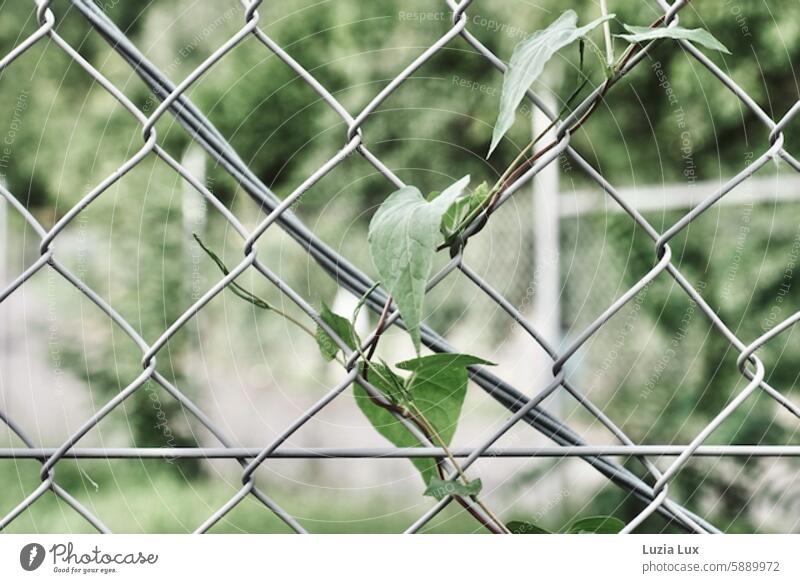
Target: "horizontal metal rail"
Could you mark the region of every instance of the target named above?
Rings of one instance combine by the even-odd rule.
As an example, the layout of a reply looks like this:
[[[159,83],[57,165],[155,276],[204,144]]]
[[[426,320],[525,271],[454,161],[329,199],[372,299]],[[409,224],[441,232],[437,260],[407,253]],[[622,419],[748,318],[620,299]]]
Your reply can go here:
[[[601,456],[628,457],[646,456],[651,457],[676,457],[685,451],[687,445],[642,445],[632,446],[610,445],[591,445],[587,446],[557,447],[553,446],[535,447],[489,448],[480,453],[479,458],[528,458],[543,457],[547,458]],[[64,459],[248,459],[257,458],[263,449],[258,447],[240,448],[189,447],[175,448],[144,447],[124,448],[73,448],[63,455]],[[335,459],[384,458],[391,459],[404,458],[446,458],[447,454],[441,448],[431,447],[407,448],[340,448],[332,447],[298,448],[281,448],[268,454],[266,459]],[[800,446],[732,445],[701,446],[694,451],[694,457],[800,457]],[[56,448],[0,448],[0,459],[47,459],[56,452]],[[478,450],[471,448],[452,448],[451,453],[458,458],[469,458]]]

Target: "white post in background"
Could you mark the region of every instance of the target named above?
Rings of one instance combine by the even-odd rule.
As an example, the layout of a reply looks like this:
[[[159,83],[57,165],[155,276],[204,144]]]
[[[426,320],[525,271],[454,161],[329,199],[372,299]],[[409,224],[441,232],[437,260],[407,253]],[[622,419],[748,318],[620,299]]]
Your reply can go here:
[[[187,241],[193,242],[192,233],[201,233],[205,225],[207,209],[207,201],[188,181],[182,180],[182,211],[183,229]],[[181,164],[190,174],[204,185],[206,181],[206,154],[200,145],[193,142],[185,149]]]
[[[532,321],[536,329],[556,350],[560,350],[561,334],[561,325],[559,251],[559,165],[557,160],[544,167],[535,177],[532,184],[532,221],[534,249],[533,257],[534,263],[532,314]],[[553,379],[552,370],[552,360],[542,351],[536,351],[536,356],[533,361],[533,377],[538,387],[543,387]],[[551,122],[538,108],[534,108],[532,120],[532,131],[534,137],[545,129]],[[558,110],[558,106],[552,94],[548,91],[537,92],[543,100],[544,105],[554,112]],[[555,404],[554,415],[562,413],[562,391],[556,391],[550,402]],[[540,148],[550,142],[556,136],[554,128],[535,145]]]
[[[207,202],[204,196],[199,192],[187,181],[182,180],[182,221],[184,241],[185,259],[189,272],[189,291],[193,302],[201,297],[203,290],[201,274],[202,250],[193,237],[193,232],[202,235],[206,224],[207,216]],[[192,176],[205,185],[206,181],[206,154],[197,143],[192,142],[186,149],[180,163]]]
[[[10,282],[8,276],[8,269],[7,264],[9,255],[8,248],[9,237],[8,230],[8,219],[7,202],[5,197],[0,196],[0,289],[4,289]],[[0,369],[4,369],[5,361],[8,357],[8,353],[10,341],[8,321],[6,313],[8,309],[4,307],[4,309],[0,309]],[[6,187],[6,182],[4,177],[0,175],[0,186]]]
[[[534,178],[532,188],[532,222],[534,251],[533,255],[534,265],[532,315],[531,320],[535,328],[554,349],[560,353],[561,348],[561,296],[559,229],[560,214],[559,203],[559,160],[556,159],[541,170]],[[543,350],[535,350],[533,377],[538,391],[553,380],[552,368],[553,361]],[[551,475],[559,493],[572,490],[570,465],[557,462]],[[560,388],[542,405],[559,419],[564,419],[566,412],[566,392]],[[535,138],[550,125],[551,120],[535,107],[532,119],[532,133]],[[557,112],[560,107],[550,90],[536,91],[551,112]],[[558,508],[562,521],[569,519],[569,503],[563,499]],[[552,129],[537,143],[536,148],[540,148],[552,141],[557,133]],[[547,87],[557,84],[548,82]]]

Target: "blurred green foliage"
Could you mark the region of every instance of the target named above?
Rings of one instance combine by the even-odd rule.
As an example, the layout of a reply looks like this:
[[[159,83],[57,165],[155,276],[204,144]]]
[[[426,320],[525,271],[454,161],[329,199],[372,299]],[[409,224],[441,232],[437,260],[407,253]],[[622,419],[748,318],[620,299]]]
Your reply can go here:
[[[573,145],[614,184],[686,183],[727,178],[768,148],[768,129],[721,83],[686,53],[664,42],[614,90],[592,118],[573,138]],[[140,129],[128,113],[53,43],[40,42],[0,75],[0,129],[13,138],[1,169],[9,188],[48,227],[141,147]],[[490,161],[484,160],[503,78],[479,55],[457,38],[426,63],[369,117],[363,128],[366,145],[393,171],[425,192],[439,189],[468,172],[474,184],[496,178],[530,136],[524,114]],[[163,162],[149,158],[91,205],[66,233],[88,231],[93,251],[81,275],[152,343],[190,304],[194,284],[184,276],[188,241],[181,201],[183,184]],[[343,146],[347,125],[301,79],[254,38],[249,38],[192,86],[187,94],[230,141],[260,179],[283,197]],[[360,110],[408,63],[450,27],[445,4],[410,0],[360,2],[281,1],[263,5],[261,27],[353,112]],[[752,340],[794,308],[780,290],[797,285],[793,246],[800,237],[792,213],[796,205],[714,208],[671,243],[681,270],[691,282],[704,284],[703,296],[740,337]],[[744,382],[735,370],[736,350],[698,314],[692,316],[681,356],[672,360],[652,397],[638,399],[653,367],[607,381],[622,384],[606,405],[610,417],[623,416],[637,398],[643,412],[625,427],[635,440],[685,442]],[[798,100],[798,79],[791,65],[800,58],[800,4],[792,0],[753,2],[692,2],[680,15],[682,26],[704,26],[732,50],[733,57],[712,53],[708,56],[775,119]],[[109,15],[173,81],[180,81],[241,27],[243,16],[239,2],[192,3],[184,1],[142,5],[130,2],[109,3]],[[314,186],[295,209],[325,240],[371,273],[364,251],[367,219],[392,188],[366,161],[355,155]],[[120,391],[141,371],[140,354],[95,308],[84,313],[98,332],[89,355],[79,342],[67,346],[67,364],[74,372],[108,396]],[[468,14],[471,32],[502,58],[508,60],[515,42],[556,18],[564,3],[474,2]],[[56,1],[57,32],[147,113],[156,107],[153,96],[114,52],[65,1]],[[750,407],[725,424],[713,439],[721,443],[783,442],[790,437],[771,400],[758,394]],[[588,217],[628,259],[621,279],[632,285],[653,265],[653,243],[621,215]],[[740,508],[752,495],[743,479],[736,486],[689,468],[678,479],[678,492],[690,498],[700,480],[724,501],[714,512],[740,530],[750,527]],[[689,306],[685,295],[664,275],[650,287],[644,309],[666,346]],[[191,396],[202,390],[186,380],[200,327],[180,332],[159,356],[159,370]],[[760,351],[774,387],[790,392],[798,381],[791,357],[800,347],[789,332]],[[33,2],[18,1],[0,6],[0,55],[36,29]],[[129,401],[130,438],[139,445],[162,445],[165,437],[147,391]],[[260,213],[229,175],[210,161],[206,184],[250,226]],[[299,250],[284,275],[302,283],[313,301],[331,297],[336,286],[303,262]],[[562,100],[574,88],[578,54],[567,49],[549,69],[547,78]],[[644,26],[660,15],[653,1],[609,0],[618,20]],[[192,423],[172,398],[160,392],[177,445],[193,443]],[[157,125],[160,143],[178,159],[192,139],[167,115]],[[239,250],[222,220],[210,212],[207,239],[237,257]],[[598,15],[594,1],[572,2],[583,23]],[[647,217],[662,231],[679,218],[676,212]],[[217,279],[213,265],[200,268],[202,290]],[[167,528],[156,515],[141,520],[142,530]],[[790,151],[800,146],[800,134],[788,128],[786,146]],[[578,186],[588,182],[577,170],[564,179]],[[598,66],[589,60],[592,84],[603,81]],[[629,517],[641,506],[627,498],[623,507]],[[165,476],[158,487],[182,489]],[[260,528],[243,516],[242,530]],[[758,466],[750,461],[742,471],[756,473]]]

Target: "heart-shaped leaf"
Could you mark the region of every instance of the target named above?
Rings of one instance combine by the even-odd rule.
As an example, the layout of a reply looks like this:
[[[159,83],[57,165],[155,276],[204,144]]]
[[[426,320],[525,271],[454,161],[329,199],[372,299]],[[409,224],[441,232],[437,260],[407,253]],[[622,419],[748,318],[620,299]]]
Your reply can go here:
[[[433,478],[424,492],[424,495],[433,497],[437,500],[441,500],[449,495],[463,497],[475,496],[479,494],[482,488],[482,483],[480,479],[470,481],[465,484],[456,480],[443,480],[439,478]]]
[[[406,380],[406,386],[415,406],[432,426],[442,441],[449,445],[457,426],[466,393],[468,377],[466,367],[477,364],[493,364],[480,358],[469,355],[443,353],[424,356],[398,363],[398,368],[411,371],[413,374]]]
[[[370,397],[364,388],[356,384],[353,389],[357,405],[377,431],[390,442],[397,447],[419,447],[423,445],[391,412],[375,403]],[[368,377],[370,383],[394,403],[399,403],[401,392],[398,387],[404,387],[405,380],[397,375],[387,365],[380,363],[370,363]],[[438,477],[438,472],[436,468],[436,460],[429,458],[411,458],[410,460],[420,473],[425,484]]]
[[[440,227],[442,217],[451,205],[463,192],[469,182],[469,175],[449,187],[428,203],[417,188],[408,186],[397,190],[384,201],[370,222],[368,237],[372,259],[383,283],[396,303],[415,348],[418,354],[421,345],[419,328],[422,314],[425,290],[432,267],[437,244],[441,240]]]
[[[577,14],[572,10],[566,10],[560,17],[545,29],[535,32],[517,45],[514,50],[504,80],[498,117],[493,133],[491,145],[487,157],[492,153],[502,138],[514,123],[516,109],[523,99],[527,90],[539,76],[547,63],[557,51],[584,36],[603,22],[616,16],[611,14],[593,21],[583,27],[577,28]]]
[[[551,534],[551,532],[529,521],[511,521],[505,525],[512,534]]]
[[[398,367],[413,372],[406,380],[395,373],[384,363],[369,363],[368,381],[395,405],[424,420],[433,430],[442,442],[449,445],[457,426],[466,391],[468,377],[466,367],[477,364],[492,364],[482,359],[465,354],[434,354],[399,363]],[[392,413],[372,400],[361,386],[355,385],[354,392],[358,406],[378,432],[397,447],[420,447],[421,443]],[[411,458],[412,462],[420,472],[426,485],[430,485],[432,480],[439,477],[435,460],[426,458]]]
[[[440,229],[446,242],[455,235],[469,218],[474,216],[474,213],[485,203],[488,198],[490,193],[490,189],[487,183],[483,182],[472,192],[468,195],[459,198],[452,203],[442,218]]]
[[[345,318],[331,311],[327,305],[323,304],[322,310],[320,312],[320,317],[332,330],[350,349],[355,350],[359,342],[358,337],[351,322]],[[329,361],[333,360],[340,349],[338,345],[322,327],[317,326],[315,337],[320,351],[325,359]]]
[[[679,40],[685,40],[705,47],[714,50],[730,54],[729,50],[707,30],[698,28],[696,29],[689,29],[678,26],[666,28],[666,27],[651,28],[647,27],[633,26],[625,24],[624,28],[632,34],[621,34],[617,36],[631,43],[642,43],[654,40],[667,38]]]
[[[595,516],[581,519],[571,524],[567,532],[570,534],[617,534],[624,528],[625,523],[619,519],[612,516]]]

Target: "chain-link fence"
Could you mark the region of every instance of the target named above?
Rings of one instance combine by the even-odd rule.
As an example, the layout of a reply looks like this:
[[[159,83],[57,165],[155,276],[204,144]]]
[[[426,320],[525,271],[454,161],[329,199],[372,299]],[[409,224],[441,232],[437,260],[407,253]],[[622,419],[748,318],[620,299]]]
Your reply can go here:
[[[174,85],[126,36],[92,0],[72,0],[72,8],[118,53],[160,102],[146,114],[58,32],[50,1],[36,0],[37,30],[0,58],[0,72],[12,66],[19,57],[39,43],[53,43],[128,111],[141,127],[141,148],[47,229],[13,193],[0,188],[13,213],[18,213],[38,235],[40,255],[1,291],[0,302],[19,292],[36,273],[50,269],[93,302],[141,350],[141,372],[57,447],[39,447],[12,418],[0,411],[3,421],[26,446],[2,450],[2,458],[40,460],[42,483],[0,520],[0,529],[7,526],[50,490],[101,532],[110,531],[103,521],[58,484],[57,469],[62,460],[92,458],[221,458],[238,460],[242,467],[240,490],[196,529],[205,533],[248,496],[257,499],[297,532],[305,532],[303,525],[256,483],[255,471],[276,458],[443,458],[447,452],[433,445],[417,448],[287,448],[286,441],[355,383],[379,401],[382,394],[359,373],[359,354],[338,338],[307,299],[262,261],[257,245],[266,232],[279,229],[290,235],[337,284],[357,298],[366,295],[366,305],[381,314],[388,297],[370,278],[318,238],[292,211],[309,189],[335,168],[353,163],[353,156],[362,158],[386,179],[387,192],[405,184],[370,148],[364,124],[392,94],[445,47],[455,45],[485,58],[485,64],[502,73],[507,66],[470,32],[470,9],[479,2],[447,0],[451,27],[379,89],[363,110],[352,112],[285,48],[263,31],[261,12],[270,8],[258,1],[243,3],[243,25],[185,78]],[[695,456],[793,456],[800,450],[792,445],[705,445],[711,434],[755,393],[765,393],[797,417],[800,411],[777,387],[770,386],[758,350],[800,320],[800,312],[775,323],[759,338],[739,338],[675,264],[669,242],[762,167],[777,159],[800,172],[800,164],[784,147],[784,131],[800,109],[800,102],[775,119],[705,55],[688,42],[678,41],[673,47],[688,54],[757,117],[770,134],[761,151],[740,172],[663,232],[655,229],[572,145],[568,129],[606,90],[601,85],[557,125],[556,140],[497,202],[500,206],[544,169],[564,156],[586,173],[652,242],[653,266],[578,332],[563,351],[541,336],[518,307],[525,297],[505,298],[458,254],[429,281],[430,289],[459,272],[531,338],[531,350],[544,350],[552,360],[552,383],[519,391],[482,366],[470,368],[473,384],[511,414],[476,447],[454,449],[464,470],[483,457],[574,457],[591,465],[615,485],[643,501],[644,509],[623,530],[631,531],[656,512],[686,531],[717,532],[717,528],[670,497],[670,482]],[[241,448],[159,369],[159,358],[170,340],[243,273],[257,273],[337,341],[348,358],[340,381],[296,419],[286,419],[285,429],[272,442],[253,448]],[[144,339],[116,309],[61,261],[58,237],[91,205],[133,168],[153,156],[164,162],[207,201],[241,239],[241,259],[155,339]],[[738,354],[738,370],[747,383],[686,445],[638,445],[570,380],[568,363],[591,338],[657,278],[671,278]],[[240,43],[251,37],[301,79],[345,123],[344,145],[284,197],[278,198],[250,169],[224,137],[186,95],[202,76],[221,66]],[[162,388],[217,438],[218,447],[146,448],[82,448],[83,437],[150,382]],[[252,230],[160,144],[155,126],[165,116],[173,116],[191,137],[267,214]],[[604,427],[617,443],[610,445],[589,444],[541,405],[548,396],[565,391]],[[555,443],[547,447],[499,447],[497,441],[519,423],[530,425]],[[660,26],[675,26],[687,1],[659,2]],[[457,351],[431,327],[422,327],[423,344],[436,353]],[[417,532],[454,500],[449,496],[436,503],[406,530]],[[634,53],[618,74],[623,78],[647,57],[650,46]],[[616,461],[620,457],[636,459],[647,471],[645,480]],[[526,95],[532,107],[547,109],[532,90]],[[385,324],[401,326],[398,312],[390,311]],[[380,334],[371,333],[362,349],[367,350]],[[665,458],[673,460],[663,469],[653,460]],[[408,427],[424,443],[428,442],[412,425]]]

